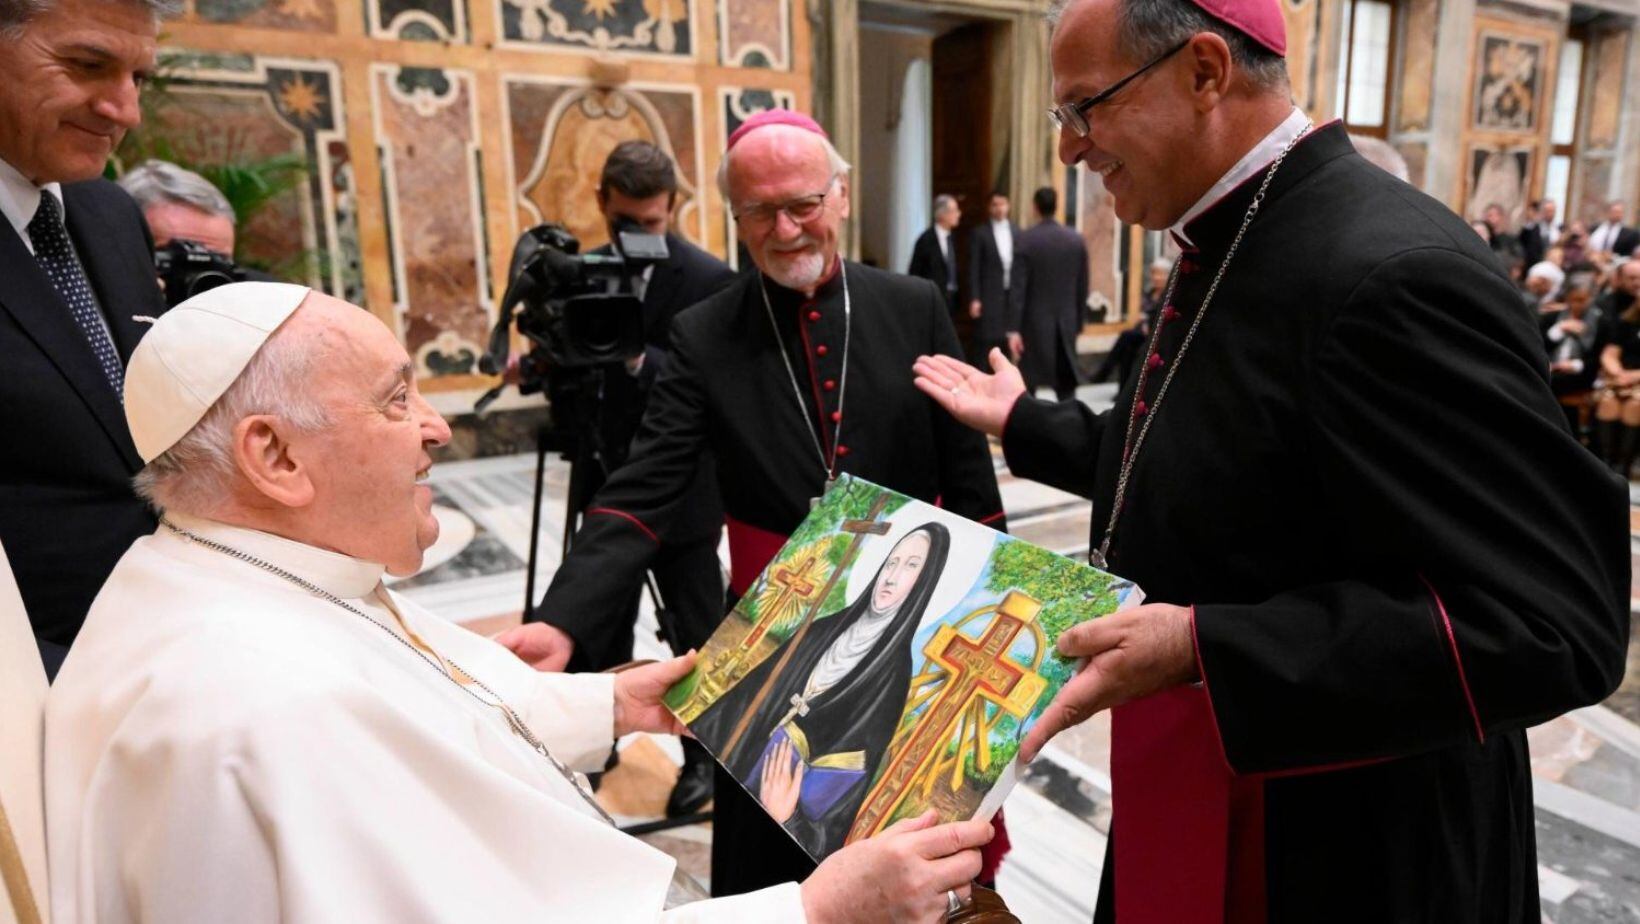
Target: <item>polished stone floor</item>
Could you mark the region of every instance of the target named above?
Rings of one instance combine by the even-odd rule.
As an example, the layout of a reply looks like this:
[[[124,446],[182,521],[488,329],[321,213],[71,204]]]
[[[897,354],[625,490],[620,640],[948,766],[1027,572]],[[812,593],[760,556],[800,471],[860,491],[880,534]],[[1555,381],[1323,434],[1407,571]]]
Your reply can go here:
[[[1543,917],[1553,924],[1640,922],[1640,643],[1630,645],[1628,673],[1621,689],[1607,703],[1577,711],[1531,730]],[[1002,868],[998,888],[1024,922],[1085,922],[1090,918],[1103,859],[1111,807],[1108,722],[1102,715],[1058,738],[1028,770],[1004,807],[1015,847]],[[444,617],[490,633],[516,622],[523,605],[535,459],[527,454],[440,464],[431,475],[445,528],[422,573],[395,586]],[[997,456],[998,477],[1013,534],[1068,555],[1086,554],[1089,525],[1089,505],[1080,499],[1010,475]],[[621,766],[606,776],[599,798],[622,823],[637,824],[658,818],[680,757],[675,739],[642,735],[623,741]],[[537,595],[559,565],[567,468],[553,459],[547,468]],[[684,868],[705,879],[709,866],[710,825],[705,824],[649,835],[647,839],[676,856]],[[663,656],[664,650],[655,637],[652,611],[646,600],[640,613],[639,656]],[[1085,386],[1078,395],[1096,409],[1110,405],[1112,386]],[[1631,499],[1640,525],[1640,488]]]

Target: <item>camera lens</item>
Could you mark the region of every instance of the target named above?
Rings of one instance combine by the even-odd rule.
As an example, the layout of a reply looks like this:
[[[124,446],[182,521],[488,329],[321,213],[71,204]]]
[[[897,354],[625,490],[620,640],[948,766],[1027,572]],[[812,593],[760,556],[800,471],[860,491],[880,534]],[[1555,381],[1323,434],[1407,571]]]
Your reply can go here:
[[[186,296],[192,296],[235,281],[233,277],[227,273],[215,270],[204,270],[192,275],[189,279],[186,288]]]

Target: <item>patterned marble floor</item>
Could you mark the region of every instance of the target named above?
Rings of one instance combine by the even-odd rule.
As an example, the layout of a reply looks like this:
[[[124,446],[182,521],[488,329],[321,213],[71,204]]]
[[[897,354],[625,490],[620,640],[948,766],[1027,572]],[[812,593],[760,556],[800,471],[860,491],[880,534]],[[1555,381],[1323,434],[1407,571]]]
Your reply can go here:
[[[1552,924],[1640,921],[1640,626],[1638,622],[1623,688],[1605,704],[1580,710],[1531,730],[1543,918]],[[999,874],[999,889],[1020,918],[1028,924],[1088,921],[1095,898],[1110,816],[1109,725],[1103,716],[1059,737],[1030,768],[1005,806],[1015,847]],[[395,586],[445,618],[491,633],[516,622],[523,605],[534,459],[519,455],[441,464],[431,478],[446,526],[422,573]],[[1013,534],[1074,557],[1086,553],[1090,515],[1086,501],[1010,475],[997,457],[999,481]],[[607,776],[599,798],[624,824],[656,820],[681,757],[675,738],[641,735],[622,742],[622,764]],[[567,466],[554,458],[547,467],[537,594],[560,562]],[[645,836],[703,880],[709,867],[710,824]],[[656,639],[653,612],[646,600],[640,613],[639,656],[661,657],[666,651]],[[1078,396],[1096,408],[1109,407],[1113,387],[1085,386]],[[1640,488],[1630,498],[1640,525]]]

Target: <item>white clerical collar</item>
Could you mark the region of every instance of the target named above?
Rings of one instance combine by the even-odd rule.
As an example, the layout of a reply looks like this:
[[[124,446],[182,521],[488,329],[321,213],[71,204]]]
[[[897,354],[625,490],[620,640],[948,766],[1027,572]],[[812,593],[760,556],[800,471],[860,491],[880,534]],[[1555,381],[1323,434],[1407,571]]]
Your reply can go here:
[[[26,229],[38,209],[42,190],[50,191],[58,200],[60,206],[63,201],[60,184],[54,182],[46,184],[42,187],[37,186],[7,162],[0,160],[0,208],[24,245],[32,254],[33,246]]]
[[[273,565],[343,599],[356,599],[369,596],[381,581],[385,570],[383,565],[354,558],[265,532],[174,512],[166,511],[165,518],[181,530],[228,547]],[[162,525],[161,533],[168,532]]]
[[[1272,162],[1293,139],[1301,135],[1309,124],[1308,116],[1302,110],[1295,106],[1289,116],[1251,149],[1191,206],[1169,230],[1178,239],[1191,243],[1184,229],[1192,221],[1234,189]]]

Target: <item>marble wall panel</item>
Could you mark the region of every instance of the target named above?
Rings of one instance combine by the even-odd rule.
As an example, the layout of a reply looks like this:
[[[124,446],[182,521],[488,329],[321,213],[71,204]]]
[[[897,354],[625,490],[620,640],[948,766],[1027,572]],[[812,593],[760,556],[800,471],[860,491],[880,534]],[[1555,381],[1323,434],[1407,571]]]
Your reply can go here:
[[[368,28],[373,37],[414,41],[466,43],[469,39],[467,28],[465,0],[366,0],[365,4],[369,19]]]
[[[1426,168],[1428,157],[1428,143],[1421,141],[1401,141],[1393,145],[1407,164],[1409,182],[1422,190],[1426,179]]]
[[[1478,38],[1470,107],[1472,129],[1478,131],[1535,134],[1539,128],[1549,59],[1548,43],[1536,37],[1482,30]]]
[[[1395,121],[1396,130],[1401,132],[1426,131],[1430,126],[1439,6],[1439,0],[1410,0],[1400,9],[1404,18],[1399,64],[1399,97]]]
[[[1570,215],[1584,222],[1592,230],[1607,214],[1614,163],[1610,156],[1586,157],[1580,160],[1578,166],[1576,209]]]
[[[1592,148],[1611,148],[1617,143],[1621,112],[1628,93],[1640,92],[1638,87],[1625,87],[1626,49],[1630,36],[1627,30],[1598,33],[1593,43],[1593,66],[1588,77],[1594,92],[1588,94],[1590,109],[1587,125],[1586,146]]]
[[[338,14],[337,0],[195,0],[193,17],[202,22],[250,27],[310,32],[332,33],[336,31]]]
[[[790,0],[717,0],[719,43],[719,61],[728,66],[773,68],[779,70],[789,70],[791,45]]]
[[[465,70],[376,65],[371,73],[377,147],[380,151],[395,299],[401,337],[423,377],[474,374],[493,315],[488,284],[480,206],[482,202],[474,76]]]
[[[1107,321],[1114,319],[1117,307],[1123,304],[1121,289],[1124,275],[1120,260],[1119,235],[1127,231],[1115,216],[1113,200],[1099,177],[1087,171],[1085,166],[1078,165],[1080,202],[1077,226],[1085,241],[1089,256],[1089,305],[1096,314],[1102,310]]]
[[[1465,168],[1465,206],[1461,213],[1471,221],[1480,219],[1486,207],[1492,204],[1501,205],[1512,224],[1518,222],[1531,195],[1535,178],[1539,169],[1538,146],[1530,143],[1520,144],[1508,141],[1474,142],[1466,149]]]
[[[695,48],[691,0],[496,0],[504,43],[546,51],[622,52],[684,58],[692,57]]]
[[[1312,111],[1316,104],[1315,80],[1313,72],[1319,49],[1318,15],[1320,6],[1319,0],[1282,0],[1281,9],[1285,20],[1287,37],[1287,66],[1295,102],[1306,111]]]
[[[506,77],[505,90],[510,146],[511,195],[519,231],[545,221],[564,224],[587,249],[606,242],[608,236],[594,196],[604,161],[619,142],[635,138],[653,142],[672,154],[678,170],[679,191],[673,217],[673,229],[700,244],[705,236],[701,191],[703,184],[697,97],[694,88],[628,85],[611,89],[569,83],[550,78]]]
[[[150,129],[168,139],[177,159],[189,164],[220,164],[261,160],[278,155],[299,155],[306,174],[296,188],[274,199],[240,228],[245,261],[353,301],[363,297],[352,199],[344,198],[351,181],[346,158],[340,80],[336,67],[328,62],[236,56],[202,56],[180,51],[168,72],[164,96],[151,104]]]
[[[790,109],[795,107],[795,97],[791,92],[765,89],[731,88],[721,88],[721,115],[722,137],[718,139],[718,150],[726,150],[728,137],[748,119],[756,113],[776,108]],[[734,220],[726,205],[722,218],[725,230],[725,239],[730,265],[738,269],[740,262],[738,235]]]

